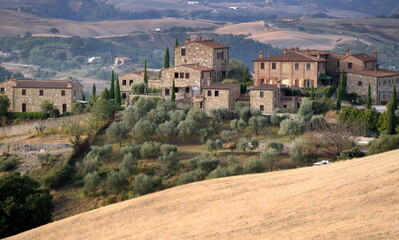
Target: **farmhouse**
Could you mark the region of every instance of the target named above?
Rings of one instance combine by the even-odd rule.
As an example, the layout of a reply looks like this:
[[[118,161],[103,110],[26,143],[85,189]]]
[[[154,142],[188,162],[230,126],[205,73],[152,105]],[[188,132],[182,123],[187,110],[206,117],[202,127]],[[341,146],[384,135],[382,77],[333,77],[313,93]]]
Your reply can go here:
[[[30,80],[16,79],[13,77],[9,79],[7,77],[4,82],[0,82],[0,93],[5,94],[10,101],[10,105],[9,112],[37,112],[41,111],[40,106],[45,100],[52,102],[59,111],[63,113],[72,111],[72,106],[74,101],[81,100],[83,99],[83,87],[80,83],[73,81],[70,77],[66,80]]]
[[[137,83],[144,82],[144,70],[140,71],[134,72],[131,72],[118,76],[118,79],[120,88],[121,96],[123,100],[128,99],[128,97],[131,92],[131,88],[132,84]],[[151,71],[147,71],[148,83],[148,88],[160,88],[161,84],[161,80],[159,78],[159,72]]]
[[[224,83],[213,83],[208,86],[204,87],[203,94],[204,101],[203,110],[208,113],[209,113],[211,109],[216,108],[228,108],[229,110],[233,110],[237,99],[241,96],[240,89],[240,84],[227,83],[223,84]]]

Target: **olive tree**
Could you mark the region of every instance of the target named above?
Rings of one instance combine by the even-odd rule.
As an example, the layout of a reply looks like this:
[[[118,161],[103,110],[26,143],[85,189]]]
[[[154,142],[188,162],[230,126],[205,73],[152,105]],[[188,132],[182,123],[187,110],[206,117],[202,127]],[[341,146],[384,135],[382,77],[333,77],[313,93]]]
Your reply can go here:
[[[106,130],[106,134],[110,139],[114,139],[118,141],[120,146],[122,145],[122,141],[129,138],[129,133],[131,128],[130,128],[129,124],[123,121],[119,122],[116,122],[112,123],[108,129]]]
[[[278,131],[278,135],[281,135],[290,136],[291,139],[294,139],[295,137],[300,135],[304,133],[305,131],[305,127],[303,121],[295,119],[284,119],[280,124],[280,130]]]

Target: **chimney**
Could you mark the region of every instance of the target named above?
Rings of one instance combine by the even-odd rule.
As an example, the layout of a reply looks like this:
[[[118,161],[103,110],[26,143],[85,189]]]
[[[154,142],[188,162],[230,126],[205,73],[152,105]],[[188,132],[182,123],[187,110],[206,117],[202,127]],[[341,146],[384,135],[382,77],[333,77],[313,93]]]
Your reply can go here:
[[[376,58],[378,57],[378,51],[374,50],[372,53],[372,56]]]
[[[287,54],[288,50],[287,48],[284,48],[283,51],[284,54]]]
[[[299,52],[300,48],[297,46],[295,49],[296,52]]]
[[[349,56],[350,55],[350,51],[348,47],[346,50],[346,52],[345,56]]]
[[[209,76],[207,79],[207,85],[208,87],[211,83],[211,78]]]
[[[260,51],[259,54],[259,58],[263,58],[263,51]]]
[[[295,48],[293,47],[291,47],[290,52],[295,52]]]
[[[185,43],[190,43],[190,38],[189,37],[185,39]]]

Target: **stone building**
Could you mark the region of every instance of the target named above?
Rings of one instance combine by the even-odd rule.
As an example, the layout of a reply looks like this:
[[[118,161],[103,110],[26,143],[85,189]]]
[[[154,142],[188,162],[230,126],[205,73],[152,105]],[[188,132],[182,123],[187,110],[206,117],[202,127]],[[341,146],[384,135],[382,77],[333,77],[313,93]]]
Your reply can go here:
[[[292,48],[289,52],[285,48],[283,54],[271,56],[263,57],[263,52],[261,51],[258,59],[253,60],[254,64],[254,86],[263,85],[274,85],[280,82],[281,84],[292,87],[309,87],[313,86],[316,87],[320,86],[319,75],[326,75],[327,60],[322,58],[321,55],[314,56],[299,50],[299,48]]]
[[[189,64],[197,64],[206,68],[213,69],[211,76],[211,81],[220,81],[226,78],[228,69],[229,57],[229,48],[223,44],[215,42],[213,39],[207,40],[203,40],[200,36],[194,40],[187,38],[184,44],[179,45],[174,48],[174,65],[179,66]]]
[[[348,49],[347,48],[345,58],[342,59],[340,63],[340,71],[344,70],[346,72],[364,70],[366,69],[371,70],[377,68],[377,52],[373,50],[373,56],[370,56],[364,53],[354,54],[350,54],[350,50]]]
[[[267,115],[269,115],[273,113],[274,109],[275,109],[280,105],[279,101],[280,97],[280,87],[279,89],[277,85],[265,85],[263,84],[250,88],[250,108],[255,110],[259,110],[262,114]]]
[[[238,98],[239,98],[241,94],[240,89],[240,85],[231,83],[213,83],[208,86],[204,87],[202,97],[203,95],[203,102],[202,107],[200,103],[199,107],[203,109],[205,112],[210,113],[210,110],[216,108],[228,108],[229,110],[233,110],[236,102]]]
[[[129,95],[131,92],[131,88],[132,84],[142,82],[144,82],[144,72],[142,69],[142,71],[126,73],[119,76],[118,77],[119,84],[120,88],[121,96],[123,100],[127,99]],[[159,77],[159,72],[149,71],[147,71],[148,83],[148,88],[152,88],[159,89],[161,88],[161,80]]]
[[[72,106],[74,101],[83,99],[83,87],[80,83],[73,81],[70,77],[66,80],[27,80],[11,78],[11,79],[6,78],[4,82],[0,82],[0,92],[6,95],[10,101],[10,105],[9,112],[40,112],[41,110],[40,105],[46,100],[51,101],[61,113],[70,112],[72,111]]]
[[[393,86],[396,85],[397,94],[399,91],[399,72],[392,71],[383,69],[372,69],[374,70],[362,69],[364,70],[351,71],[347,73],[347,93],[355,93],[359,96],[366,100],[368,91],[368,86],[370,83],[371,92],[371,96],[373,104],[385,104],[390,101],[391,101],[391,97]]]

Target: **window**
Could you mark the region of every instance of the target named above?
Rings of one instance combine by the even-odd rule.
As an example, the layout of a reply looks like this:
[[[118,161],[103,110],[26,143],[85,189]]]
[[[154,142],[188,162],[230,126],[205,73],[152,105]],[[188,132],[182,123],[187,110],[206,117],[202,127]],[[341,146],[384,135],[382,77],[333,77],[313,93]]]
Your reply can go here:
[[[264,110],[264,105],[260,105],[260,111],[263,112]]]
[[[180,73],[180,78],[184,78],[184,73]]]
[[[217,97],[219,96],[219,91],[215,91],[215,92],[214,96]]]
[[[66,95],[65,90],[61,90],[61,96],[65,96]]]
[[[179,73],[177,72],[174,73],[175,78],[179,78]]]
[[[311,64],[310,63],[306,63],[306,70],[311,70]]]
[[[306,87],[310,87],[310,80],[305,80],[304,83],[305,88]]]
[[[276,68],[276,63],[272,63],[272,69],[275,70]]]
[[[338,59],[337,61],[337,65],[339,68],[340,64],[340,61]]]
[[[294,70],[299,70],[299,63],[295,63],[294,68],[296,69]]]
[[[217,53],[217,59],[222,59],[223,61],[224,57],[224,52],[219,52],[221,53]]]
[[[181,56],[186,56],[186,49],[181,49]]]
[[[260,84],[263,85],[265,84],[265,80],[264,79],[260,79]]]
[[[262,91],[260,91],[260,98],[263,98],[264,96],[264,92]]]
[[[73,91],[73,96],[76,96],[76,90]]]
[[[208,90],[207,92],[207,96],[212,96],[212,91]]]
[[[62,104],[62,113],[65,113],[67,110],[67,104]]]
[[[122,93],[122,99],[126,99],[127,97],[126,93]]]
[[[133,80],[129,80],[129,85],[130,87],[133,83]]]
[[[26,103],[22,103],[22,112],[26,112]]]
[[[170,95],[170,89],[165,89],[165,95],[168,96]]]
[[[39,96],[43,96],[44,94],[44,90],[39,90]]]
[[[126,80],[122,80],[122,85],[125,86],[126,84]]]
[[[26,95],[26,89],[22,89],[22,95]]]
[[[189,73],[185,73],[185,78],[188,79],[190,78],[190,74]]]
[[[187,86],[185,92],[188,93],[190,92],[190,88],[188,87]]]
[[[179,89],[178,87],[173,88],[175,89],[175,93],[178,93]]]
[[[352,69],[353,65],[352,63],[348,63],[348,69]]]
[[[383,83],[383,85],[386,85],[386,80],[384,80]]]
[[[265,63],[260,63],[260,69],[265,69]]]
[[[0,93],[4,93],[5,92],[5,88],[0,88]]]

